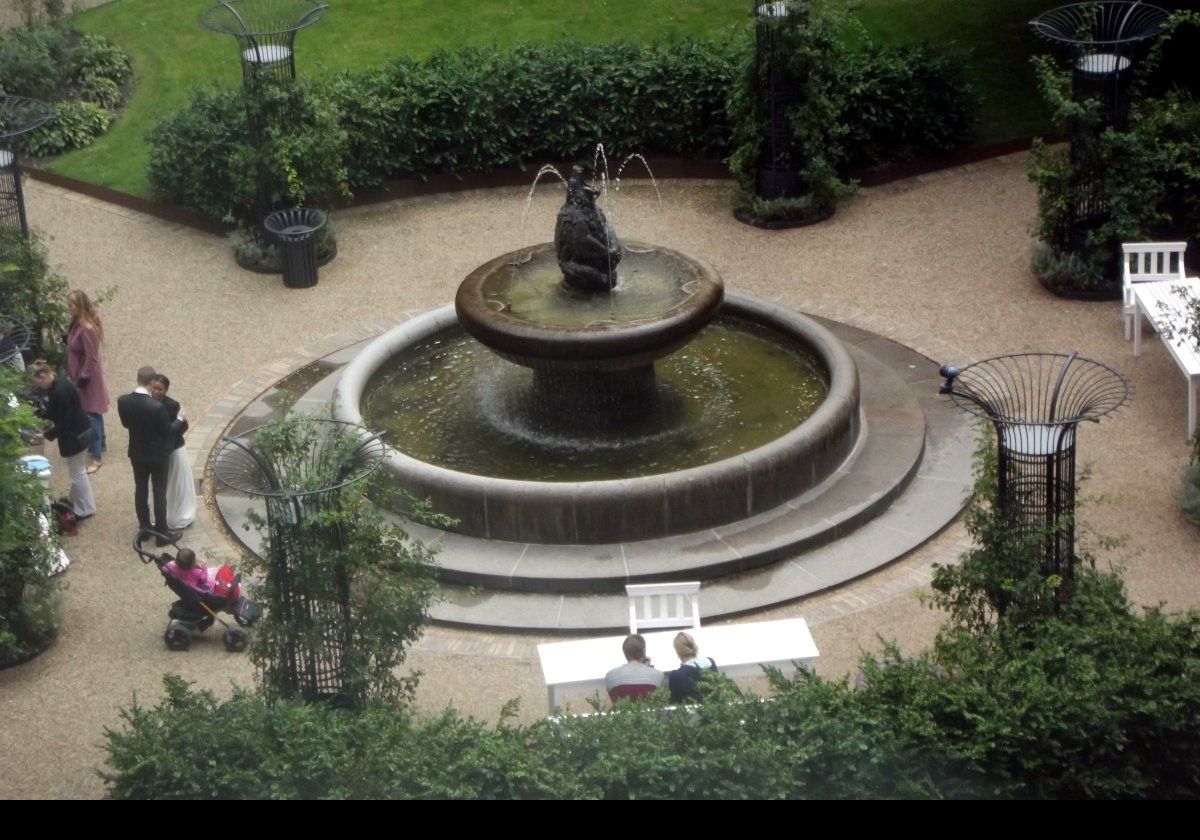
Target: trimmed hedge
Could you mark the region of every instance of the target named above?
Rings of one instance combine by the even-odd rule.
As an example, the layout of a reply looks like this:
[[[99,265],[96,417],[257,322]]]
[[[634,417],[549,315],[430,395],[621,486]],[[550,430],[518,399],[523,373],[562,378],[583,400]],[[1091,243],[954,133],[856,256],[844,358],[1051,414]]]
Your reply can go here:
[[[473,49],[437,54],[423,61],[401,59],[384,68],[305,83],[346,133],[347,148],[342,162],[350,190],[379,186],[391,178],[424,177],[443,172],[478,173],[504,167],[588,159],[599,141],[615,161],[634,151],[700,158],[720,158],[730,151],[731,123],[725,106],[742,64],[742,50],[730,44],[687,41],[668,45],[558,43],[505,50]],[[873,49],[849,54],[838,71],[848,86],[840,107],[854,145],[847,162],[875,164],[891,159],[943,152],[963,138],[971,102],[955,79],[956,62],[924,48]],[[160,198],[219,219],[241,216],[228,174],[238,146],[243,143],[245,102],[239,93],[214,89],[197,92],[188,106],[160,122],[147,138],[151,148],[150,183]]]
[[[492,727],[447,711],[434,718],[415,717],[391,707],[374,707],[356,714],[317,705],[266,702],[245,692],[224,703],[168,677],[166,699],[152,710],[136,705],[124,712],[125,728],[108,732],[108,794],[114,798],[679,798],[1045,797],[1054,798],[1195,797],[1200,794],[1200,613],[1173,618],[1151,609],[1140,615],[1130,607],[1118,577],[1083,571],[1073,599],[1059,613],[1018,631],[1009,628],[978,634],[947,629],[933,654],[907,661],[892,649],[882,663],[864,661],[864,687],[856,690],[803,673],[793,682],[776,679],[772,702],[747,701],[726,685],[693,713],[624,707],[616,714]]]

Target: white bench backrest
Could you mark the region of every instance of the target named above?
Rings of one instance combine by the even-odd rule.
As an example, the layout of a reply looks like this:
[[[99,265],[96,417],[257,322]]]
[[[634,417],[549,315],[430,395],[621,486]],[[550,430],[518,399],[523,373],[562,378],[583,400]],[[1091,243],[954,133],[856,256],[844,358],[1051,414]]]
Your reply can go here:
[[[1187,242],[1164,242],[1160,243],[1123,243],[1123,283],[1127,303],[1131,302],[1130,287],[1132,283],[1163,280],[1182,280],[1184,276],[1184,253],[1187,246]]]
[[[698,598],[699,582],[629,585],[625,586],[629,601],[629,633],[638,633],[642,629],[652,629],[690,626],[694,629],[700,629],[700,612]]]

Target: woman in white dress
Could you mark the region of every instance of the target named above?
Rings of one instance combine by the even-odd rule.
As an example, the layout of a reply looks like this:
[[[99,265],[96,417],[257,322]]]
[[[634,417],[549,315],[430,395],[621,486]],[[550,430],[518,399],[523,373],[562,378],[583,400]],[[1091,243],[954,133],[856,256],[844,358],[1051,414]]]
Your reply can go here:
[[[184,443],[184,433],[187,429],[187,420],[180,403],[166,395],[170,386],[170,378],[160,373],[155,376],[149,387],[152,397],[162,402],[172,420],[179,419],[183,421],[182,429],[178,434],[169,464],[167,488],[167,525],[172,530],[181,530],[191,525],[195,518],[197,502],[193,474]]]

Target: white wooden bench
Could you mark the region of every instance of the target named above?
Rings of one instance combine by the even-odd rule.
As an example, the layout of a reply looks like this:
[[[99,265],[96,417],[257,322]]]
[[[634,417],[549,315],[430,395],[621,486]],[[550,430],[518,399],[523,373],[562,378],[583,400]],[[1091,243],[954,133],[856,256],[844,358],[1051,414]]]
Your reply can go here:
[[[625,589],[629,602],[629,630],[632,635],[646,629],[660,629],[674,627],[689,627],[700,630],[699,581],[667,583],[627,585]]]
[[[796,664],[810,666],[819,655],[805,620],[798,618],[704,627],[690,631],[698,643],[701,655],[714,659],[720,672],[731,678],[759,675],[763,665],[776,667],[785,672],[793,671]],[[623,663],[621,645],[626,637],[622,635],[538,645],[538,652],[548,692],[548,701],[551,714],[561,706],[561,693],[568,691],[604,693],[605,677],[610,669]],[[645,634],[648,656],[655,667],[663,671],[672,670],[679,665],[672,643],[677,631],[672,630]]]
[[[1135,285],[1148,282],[1171,281],[1179,282],[1185,278],[1184,258],[1187,242],[1135,242],[1123,244],[1123,307],[1125,339],[1131,340],[1131,330],[1136,311],[1133,295]]]
[[[1143,317],[1157,331],[1171,356],[1187,379],[1188,410],[1187,433],[1189,437],[1197,432],[1197,399],[1200,386],[1200,350],[1195,339],[1186,333],[1192,316],[1186,298],[1200,299],[1200,278],[1187,278],[1183,280],[1163,280],[1133,284],[1132,291],[1135,308],[1133,331],[1133,352],[1135,357],[1140,356]]]

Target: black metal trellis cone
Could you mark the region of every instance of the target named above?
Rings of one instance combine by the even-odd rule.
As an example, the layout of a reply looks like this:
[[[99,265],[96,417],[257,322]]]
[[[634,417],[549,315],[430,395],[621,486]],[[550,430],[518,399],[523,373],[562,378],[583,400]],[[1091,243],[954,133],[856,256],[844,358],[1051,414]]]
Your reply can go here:
[[[331,560],[346,543],[336,519],[326,515],[339,509],[344,489],[368,477],[380,464],[387,450],[379,436],[358,425],[314,418],[305,442],[307,450],[303,458],[290,460],[255,446],[256,435],[273,427],[260,427],[235,437],[226,437],[214,456],[213,473],[226,487],[265,501],[268,536],[273,548],[271,570],[279,603],[272,606],[283,610],[282,622],[289,628],[325,627],[320,639],[301,632],[288,632],[283,642],[283,663],[273,663],[282,680],[281,690],[290,697],[353,703],[345,682],[345,667],[352,644],[349,582],[345,568]],[[331,600],[314,599],[302,581],[313,574],[331,575],[335,597]],[[314,476],[321,480],[312,486]]]
[[[1001,514],[1018,534],[1046,534],[1038,559],[1045,573],[1071,579],[1074,569],[1077,426],[1084,421],[1095,422],[1125,404],[1131,395],[1128,381],[1108,365],[1070,353],[1014,353],[983,360],[960,369],[946,364],[939,370],[945,380],[940,390],[963,410],[989,420],[996,430],[998,447],[998,502]]]
[[[56,113],[53,107],[41,101],[20,97],[0,94],[0,236],[4,241],[0,243],[0,256],[3,256],[4,246],[9,239],[18,235],[26,239],[30,233],[22,186],[19,152],[21,138],[54,118]]]
[[[201,24],[212,31],[233,36],[237,40],[246,100],[247,131],[252,143],[262,146],[268,128],[261,95],[268,86],[285,87],[292,85],[296,78],[295,41],[298,32],[315,24],[323,18],[327,5],[311,0],[228,0],[207,9],[200,17]],[[256,204],[251,213],[257,222],[254,232],[262,241],[275,241],[263,228],[261,223],[266,214],[278,209],[271,197],[268,179],[261,170],[256,176],[258,184]]]
[[[783,70],[784,28],[789,25],[794,0],[754,0],[752,9],[755,20],[755,71],[761,85],[756,104],[760,129],[763,133],[763,145],[758,167],[756,188],[760,197],[767,199],[799,197],[800,184],[797,172],[799,162],[794,159],[794,136],[787,112],[798,102],[799,92],[790,84]]]
[[[1153,40],[1162,32],[1170,16],[1164,9],[1136,0],[1091,0],[1055,8],[1029,21],[1032,31],[1068,57],[1072,71],[1072,94],[1074,101],[1099,100],[1103,107],[1103,117],[1095,132],[1111,126],[1123,131],[1126,126],[1130,102],[1130,88],[1137,62],[1144,56]],[[1067,229],[1060,233],[1061,243],[1077,251],[1087,232],[1107,219],[1107,207],[1103,197],[1103,168],[1088,155],[1089,136],[1077,125],[1070,128],[1070,161],[1075,169],[1077,184]]]

